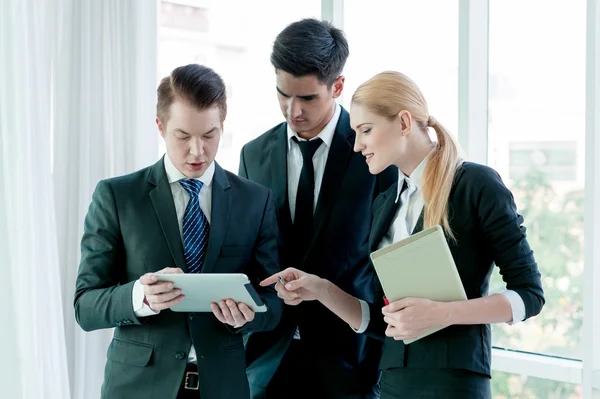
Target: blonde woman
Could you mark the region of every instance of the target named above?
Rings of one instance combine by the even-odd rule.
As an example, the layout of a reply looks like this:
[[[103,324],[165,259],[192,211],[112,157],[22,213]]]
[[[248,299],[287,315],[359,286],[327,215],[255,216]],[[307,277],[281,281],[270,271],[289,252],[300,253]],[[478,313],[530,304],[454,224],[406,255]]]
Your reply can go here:
[[[290,305],[296,305],[303,301],[318,300],[357,331],[385,340],[381,362],[381,398],[490,398],[491,323],[518,323],[539,313],[545,303],[538,268],[526,238],[522,215],[517,213],[513,197],[496,172],[485,166],[460,160],[457,146],[446,129],[429,114],[426,102],[419,88],[405,75],[395,72],[383,72],[361,85],[353,95],[351,109],[351,126],[357,132],[354,150],[363,154],[372,174],[378,174],[392,164],[399,168],[399,181],[376,199],[369,245],[372,251],[389,245],[432,225],[442,225],[468,297],[467,301],[445,303],[419,298],[405,298],[385,305],[380,285],[377,280],[378,302],[368,304],[349,295],[328,281],[296,269],[287,269],[263,281],[263,285],[275,284],[282,277],[286,286],[276,284],[277,293]],[[489,280],[495,263],[508,287],[504,293],[488,295]],[[448,327],[407,346],[402,340],[415,337],[435,327]],[[436,132],[437,140],[431,141],[430,131]]]

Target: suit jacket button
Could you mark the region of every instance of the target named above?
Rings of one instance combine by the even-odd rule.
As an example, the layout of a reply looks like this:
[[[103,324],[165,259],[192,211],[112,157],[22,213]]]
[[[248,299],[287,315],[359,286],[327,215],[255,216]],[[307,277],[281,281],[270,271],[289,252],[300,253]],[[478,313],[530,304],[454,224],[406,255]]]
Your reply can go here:
[[[185,358],[185,353],[183,352],[178,352],[175,354],[175,358],[179,360],[181,360]]]
[[[193,320],[194,320],[195,316],[193,313],[190,313],[188,317],[190,321]]]

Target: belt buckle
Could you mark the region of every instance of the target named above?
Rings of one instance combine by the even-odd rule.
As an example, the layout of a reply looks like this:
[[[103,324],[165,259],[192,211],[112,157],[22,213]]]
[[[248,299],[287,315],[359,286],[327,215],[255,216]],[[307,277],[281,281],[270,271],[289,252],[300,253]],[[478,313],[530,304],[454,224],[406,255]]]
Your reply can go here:
[[[187,371],[185,375],[185,379],[184,388],[188,390],[197,390],[199,389],[199,385],[198,372]],[[195,375],[196,377],[195,386],[193,386],[189,385],[189,380],[191,375]]]

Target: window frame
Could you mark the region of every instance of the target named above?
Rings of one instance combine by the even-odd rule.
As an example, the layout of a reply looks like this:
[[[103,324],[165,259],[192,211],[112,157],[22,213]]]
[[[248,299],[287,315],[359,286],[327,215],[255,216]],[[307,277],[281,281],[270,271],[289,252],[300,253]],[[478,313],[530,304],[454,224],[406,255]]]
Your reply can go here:
[[[595,341],[593,337],[600,337],[600,239],[600,200],[600,179],[600,154],[600,0],[587,0],[586,23],[586,134],[585,186],[584,269],[585,286],[584,291],[584,313],[583,334],[584,358],[580,360],[559,358],[540,354],[513,351],[495,347],[492,350],[492,369],[499,371],[582,385],[584,398],[600,398],[600,339]],[[489,72],[489,0],[459,0],[459,28],[458,119],[459,123],[458,140],[469,160],[484,164],[488,164],[488,108]],[[322,18],[330,21],[339,28],[344,29],[344,0],[322,0]]]

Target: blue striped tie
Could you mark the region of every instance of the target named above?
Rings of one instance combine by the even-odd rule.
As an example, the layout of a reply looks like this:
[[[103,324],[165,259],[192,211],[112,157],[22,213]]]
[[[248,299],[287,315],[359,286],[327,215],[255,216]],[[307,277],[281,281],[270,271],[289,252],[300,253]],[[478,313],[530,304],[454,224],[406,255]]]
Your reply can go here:
[[[193,179],[179,180],[180,185],[189,193],[190,199],[185,211],[183,221],[184,256],[188,269],[188,273],[196,273],[200,272],[207,249],[209,234],[209,223],[199,204],[199,194],[203,184],[201,181]]]

